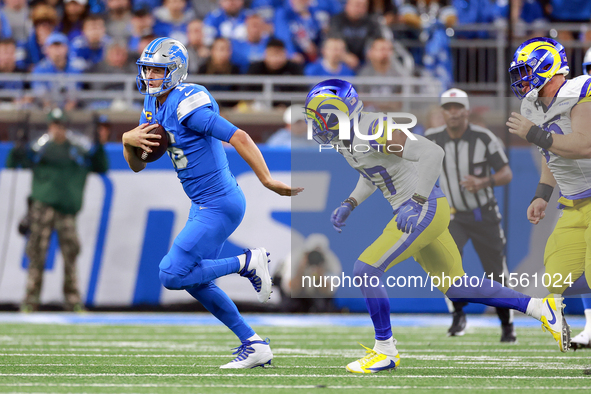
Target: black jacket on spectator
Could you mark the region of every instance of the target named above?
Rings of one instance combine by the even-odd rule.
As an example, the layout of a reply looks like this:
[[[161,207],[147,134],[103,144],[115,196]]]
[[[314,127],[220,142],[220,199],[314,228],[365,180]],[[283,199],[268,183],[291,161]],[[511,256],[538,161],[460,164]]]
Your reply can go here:
[[[382,36],[378,22],[373,19],[368,15],[356,21],[350,21],[344,12],[331,18],[329,36],[336,36],[341,38],[346,42],[347,50],[359,58],[360,62],[364,62],[366,45],[371,41]]]
[[[247,72],[248,75],[267,75],[280,76],[299,75],[303,75],[303,67],[299,64],[295,63],[291,61],[287,61],[284,66],[276,70],[271,70],[266,66],[264,61],[259,61],[251,63]],[[295,92],[302,91],[302,88],[298,88],[298,86],[290,85],[286,85],[274,84],[274,92]],[[259,86],[249,86],[248,90],[255,91],[263,91]],[[291,102],[275,102],[272,104],[277,105],[283,104],[287,106],[291,105]]]

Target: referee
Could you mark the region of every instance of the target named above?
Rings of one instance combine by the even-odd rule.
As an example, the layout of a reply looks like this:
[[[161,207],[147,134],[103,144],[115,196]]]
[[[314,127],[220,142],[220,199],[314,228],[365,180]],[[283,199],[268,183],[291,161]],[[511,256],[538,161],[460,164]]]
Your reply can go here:
[[[500,282],[502,276],[508,273],[504,252],[504,247],[506,242],[501,225],[501,217],[492,187],[508,184],[512,178],[512,173],[502,146],[496,136],[490,130],[468,123],[470,106],[467,94],[460,89],[450,89],[442,94],[441,101],[445,126],[425,130],[425,136],[446,150],[439,184],[448,198],[452,213],[449,230],[461,253],[468,240],[471,240],[486,274],[494,274],[494,280]],[[516,342],[516,337],[512,321],[512,310],[498,307],[496,310],[501,322],[502,330],[501,342]],[[466,316],[462,308],[468,303],[453,302],[453,322],[448,331],[448,336],[459,336],[464,335],[466,324]]]

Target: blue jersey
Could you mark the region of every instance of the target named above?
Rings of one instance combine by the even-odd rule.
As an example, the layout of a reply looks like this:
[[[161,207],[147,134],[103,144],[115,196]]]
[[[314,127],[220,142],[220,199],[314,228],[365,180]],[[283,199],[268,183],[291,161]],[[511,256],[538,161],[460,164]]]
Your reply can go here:
[[[181,84],[170,92],[164,104],[159,106],[156,97],[146,96],[140,123],[157,123],[163,126],[169,135],[169,144],[168,151],[179,178],[188,197],[197,204],[205,203],[235,191],[238,187],[235,179],[230,171],[226,155],[221,141],[228,142],[238,128],[220,116],[218,104],[205,87],[195,84]]]

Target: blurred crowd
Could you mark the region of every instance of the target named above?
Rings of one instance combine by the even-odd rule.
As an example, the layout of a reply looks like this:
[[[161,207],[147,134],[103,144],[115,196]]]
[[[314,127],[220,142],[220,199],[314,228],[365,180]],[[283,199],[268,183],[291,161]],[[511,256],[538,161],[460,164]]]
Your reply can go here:
[[[86,73],[137,74],[135,61],[147,43],[158,36],[168,36],[183,42],[188,48],[190,73],[222,75],[304,75],[334,77],[360,76],[406,76],[427,73],[441,80],[444,88],[452,84],[452,61],[449,50],[450,35],[462,39],[483,38],[490,32],[453,33],[454,26],[478,23],[505,23],[510,16],[515,23],[533,24],[543,21],[588,22],[591,18],[591,1],[585,0],[33,0],[0,0],[0,73],[28,72],[35,74]],[[46,107],[58,105],[68,110],[80,105],[72,93],[80,89],[122,89],[121,83],[102,81],[91,85],[57,83],[53,81],[35,82],[30,85],[18,80],[0,80],[0,89],[12,89],[22,93],[14,95],[14,102]],[[424,47],[407,52],[397,41],[401,39],[419,39]],[[92,104],[96,109],[113,103],[99,101]],[[31,88],[33,93],[27,96],[22,88]],[[405,56],[410,57],[411,63],[400,60]],[[513,9],[509,16],[509,1]]]

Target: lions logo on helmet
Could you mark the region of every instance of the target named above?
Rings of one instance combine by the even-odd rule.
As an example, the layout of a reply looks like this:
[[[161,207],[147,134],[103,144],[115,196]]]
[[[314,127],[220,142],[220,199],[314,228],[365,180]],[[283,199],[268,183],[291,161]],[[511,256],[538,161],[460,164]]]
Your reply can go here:
[[[147,45],[136,64],[138,65],[138,75],[136,78],[136,82],[138,89],[142,94],[157,97],[169,91],[186,79],[188,70],[188,54],[186,49],[183,44],[172,38],[165,37],[163,38],[157,38]],[[162,84],[158,87],[150,87],[148,83],[149,79],[146,78],[146,67],[159,67],[164,69],[164,76],[162,79]]]
[[[557,74],[562,74],[566,76],[569,72],[569,69],[564,48],[561,44],[554,40],[548,38],[538,37],[526,41],[522,43],[515,53],[509,71],[511,78],[511,87],[515,95],[520,99],[527,98],[533,100],[537,99],[540,90]]]
[[[325,110],[338,110],[346,114],[351,122],[351,133],[353,133],[353,121],[360,113],[363,108],[363,104],[358,95],[353,85],[348,82],[337,79],[331,79],[319,83],[312,88],[308,94],[306,99],[305,108],[307,121],[312,123],[313,139],[320,144],[328,144],[339,134],[339,124],[337,116],[333,114],[326,114]]]

